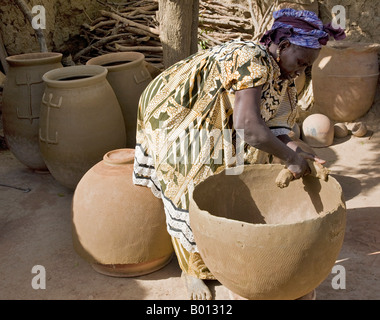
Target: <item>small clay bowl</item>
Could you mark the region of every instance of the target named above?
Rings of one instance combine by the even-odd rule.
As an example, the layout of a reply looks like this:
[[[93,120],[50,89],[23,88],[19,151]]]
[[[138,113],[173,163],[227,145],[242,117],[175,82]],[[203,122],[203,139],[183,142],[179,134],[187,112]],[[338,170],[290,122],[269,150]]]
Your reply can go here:
[[[365,124],[362,122],[358,122],[356,123],[355,123],[351,130],[352,134],[357,137],[361,137],[365,136],[367,132],[367,128]]]
[[[347,126],[343,123],[336,123],[334,126],[334,136],[337,138],[343,138],[347,136],[348,134],[348,130]]]

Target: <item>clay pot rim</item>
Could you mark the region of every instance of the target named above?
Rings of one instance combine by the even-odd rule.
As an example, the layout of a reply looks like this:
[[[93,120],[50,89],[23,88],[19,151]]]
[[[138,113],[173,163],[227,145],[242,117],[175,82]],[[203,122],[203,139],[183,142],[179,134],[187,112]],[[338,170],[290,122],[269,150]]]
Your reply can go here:
[[[6,57],[6,61],[12,66],[29,66],[45,64],[57,62],[60,62],[62,58],[63,54],[62,53],[52,52],[39,52],[35,53],[28,53],[16,55],[11,55],[13,56]]]
[[[194,207],[201,215],[210,217],[211,219],[215,219],[216,222],[220,222],[229,221],[235,227],[244,225],[244,228],[253,228],[251,229],[261,228],[261,229],[265,228],[269,229],[281,227],[283,228],[297,226],[305,223],[309,223],[316,222],[323,219],[327,216],[335,213],[342,209],[346,210],[346,206],[344,203],[342,198],[338,201],[337,205],[333,209],[329,211],[325,211],[321,213],[317,216],[313,218],[303,220],[291,223],[266,224],[256,224],[238,220],[230,219],[224,217],[220,217],[209,212],[205,210],[200,209],[198,205],[192,196],[190,196],[190,207]],[[279,164],[257,164],[253,165],[246,165],[247,167],[251,167],[255,166],[256,169],[261,170],[267,170],[269,166],[273,168],[278,168],[283,170],[284,166]],[[342,196],[343,192],[340,185],[337,180],[330,175],[328,180],[333,182]],[[222,174],[227,171],[231,171],[235,168],[228,168],[215,175]],[[203,184],[206,181],[202,181],[199,185]],[[190,220],[191,222],[191,215]]]
[[[134,163],[135,153],[135,149],[129,148],[122,148],[118,149],[112,150],[106,153],[103,157],[103,161],[108,165],[115,165],[132,164]],[[122,156],[120,157],[112,157],[113,154],[118,154]]]
[[[145,55],[139,52],[134,52],[118,52],[105,54],[97,57],[92,58],[87,61],[86,65],[99,65],[107,69],[111,72],[129,69],[133,68],[137,65],[141,64],[145,60]],[[103,66],[107,63],[118,62],[119,59],[122,63],[111,66]],[[132,61],[124,62],[122,61],[127,59]]]
[[[211,219],[215,219],[216,223],[221,222],[227,221],[235,226],[239,228],[244,225],[244,228],[248,228],[255,229],[259,228],[264,229],[282,228],[287,228],[292,227],[303,224],[308,223],[316,222],[330,215],[335,213],[340,210],[345,209],[344,203],[340,203],[337,207],[330,211],[323,212],[321,215],[310,219],[306,219],[301,221],[292,223],[274,224],[258,224],[250,223],[243,221],[225,218],[226,217],[221,217],[214,215],[207,211],[203,210],[199,208],[194,200],[190,198],[190,201],[194,207],[198,210],[199,214],[210,217]]]
[[[331,41],[326,44],[327,45],[322,48],[324,48],[333,50],[337,52],[376,52],[380,51],[380,43],[362,42],[340,41]]]
[[[102,81],[106,78],[108,71],[105,67],[97,66],[78,65],[62,68],[54,69],[49,71],[44,74],[42,78],[45,83],[50,87],[67,88],[76,88],[85,86],[92,85],[100,81]],[[82,76],[86,78],[81,79],[65,80],[66,81],[59,80],[69,77],[74,77],[77,76]]]

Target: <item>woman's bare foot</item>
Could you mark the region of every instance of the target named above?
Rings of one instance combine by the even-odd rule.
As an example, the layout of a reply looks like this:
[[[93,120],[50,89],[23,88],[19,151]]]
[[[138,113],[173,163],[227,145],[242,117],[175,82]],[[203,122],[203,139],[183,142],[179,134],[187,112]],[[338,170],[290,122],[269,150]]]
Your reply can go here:
[[[189,299],[190,300],[211,300],[212,296],[211,292],[203,280],[194,277],[186,274],[187,273],[182,272],[181,277],[183,280],[185,284],[187,291]]]

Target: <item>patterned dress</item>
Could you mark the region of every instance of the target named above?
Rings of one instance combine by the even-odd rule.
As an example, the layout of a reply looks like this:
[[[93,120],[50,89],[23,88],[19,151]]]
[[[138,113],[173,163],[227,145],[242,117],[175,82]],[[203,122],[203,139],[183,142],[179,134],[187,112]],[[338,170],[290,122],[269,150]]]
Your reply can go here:
[[[280,70],[276,62],[265,47],[249,41],[236,40],[195,54],[173,65],[152,81],[143,93],[140,99],[138,114],[137,141],[135,156],[133,180],[135,184],[149,187],[156,196],[162,198],[165,209],[168,232],[189,252],[198,252],[191,229],[188,210],[190,190],[196,185],[208,177],[221,171],[227,167],[237,166],[238,156],[241,152],[246,163],[267,163],[268,155],[243,143],[242,148],[238,150],[236,130],[234,130],[232,120],[234,91],[262,85],[261,110],[262,118],[275,134],[287,134],[295,122],[296,110],[290,106],[296,106],[296,93],[294,82],[279,80]]]

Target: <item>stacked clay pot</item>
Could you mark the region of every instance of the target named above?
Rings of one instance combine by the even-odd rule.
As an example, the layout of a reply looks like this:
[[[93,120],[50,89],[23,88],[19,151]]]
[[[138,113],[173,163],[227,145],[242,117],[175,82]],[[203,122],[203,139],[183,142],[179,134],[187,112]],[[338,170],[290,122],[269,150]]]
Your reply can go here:
[[[134,148],[136,143],[137,113],[139,100],[143,91],[153,78],[147,68],[144,60],[145,58],[143,54],[138,52],[120,52],[118,53],[110,53],[90,59],[87,63],[87,65],[100,65],[108,69],[107,79],[111,85],[117,97],[122,110],[125,123],[127,139],[127,148]]]
[[[94,165],[102,159],[104,154],[111,150],[125,147],[126,141],[125,128],[120,106],[114,92],[106,79],[107,69],[100,66],[73,66],[49,71],[42,77],[46,84],[46,88],[42,98],[39,138],[40,147],[43,158],[52,176],[64,186],[73,190],[84,174]]]
[[[38,133],[39,135],[40,109],[41,101],[45,86],[42,78],[44,74],[50,70],[63,67],[61,63],[62,53],[47,52],[49,53],[30,53],[11,56],[6,58],[9,65],[9,70],[4,84],[3,95],[3,104],[2,111],[4,134],[9,149],[18,160],[26,166],[34,170],[47,170],[46,166],[40,151]]]
[[[363,116],[369,110],[373,103],[375,95],[379,75],[378,52],[380,48],[379,44],[358,43],[345,42],[330,42],[325,46],[323,46],[319,55],[312,68],[312,80],[315,103],[314,111],[325,114],[332,120],[339,122],[348,122],[353,121]]]
[[[166,229],[165,215],[162,200],[154,196],[149,188],[134,185],[132,180],[134,156],[134,149],[120,149],[108,152],[101,161],[91,168],[83,177],[77,186],[73,197],[72,214],[73,236],[74,247],[78,254],[91,263],[94,269],[100,273],[112,276],[129,277],[143,275],[161,269],[170,261],[173,251],[170,237]]]
[[[292,300],[300,298],[313,290],[328,277],[340,252],[344,238],[346,222],[346,209],[341,187],[337,181],[331,176],[325,181],[309,175],[291,182],[288,187],[282,189],[277,187],[275,181],[283,166],[278,165],[255,165],[245,166],[242,174],[236,176],[232,168],[210,177],[196,186],[190,200],[190,222],[199,251],[205,263],[216,279],[233,292],[244,298],[256,300],[263,299],[267,300],[280,299]]]

